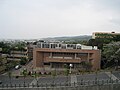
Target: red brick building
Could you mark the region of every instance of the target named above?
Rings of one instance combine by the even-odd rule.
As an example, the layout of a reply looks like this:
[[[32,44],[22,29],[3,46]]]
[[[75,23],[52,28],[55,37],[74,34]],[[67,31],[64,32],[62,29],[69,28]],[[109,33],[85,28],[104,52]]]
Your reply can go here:
[[[34,48],[33,52],[34,68],[42,68],[46,67],[53,68],[63,68],[65,64],[73,64],[73,68],[77,69],[80,68],[80,63],[83,62],[89,62],[92,66],[92,70],[100,69],[100,65],[101,55],[100,50],[98,50],[98,49],[94,47],[94,48],[90,46],[85,46],[77,44],[56,44],[50,43],[52,44],[41,43],[39,47],[35,48]]]

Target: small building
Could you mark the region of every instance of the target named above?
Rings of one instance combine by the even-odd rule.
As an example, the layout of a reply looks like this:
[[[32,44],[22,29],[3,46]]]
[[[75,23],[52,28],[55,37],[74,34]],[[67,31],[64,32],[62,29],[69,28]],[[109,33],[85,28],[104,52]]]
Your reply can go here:
[[[92,35],[92,39],[101,38],[106,39],[104,38],[108,39],[112,39],[118,37],[120,37],[120,33],[110,32],[93,32]]]

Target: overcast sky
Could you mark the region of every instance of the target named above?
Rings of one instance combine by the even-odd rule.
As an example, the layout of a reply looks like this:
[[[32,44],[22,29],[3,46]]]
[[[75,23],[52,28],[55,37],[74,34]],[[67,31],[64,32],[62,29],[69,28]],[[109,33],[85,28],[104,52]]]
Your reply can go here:
[[[116,32],[120,32],[120,0],[0,0],[0,39],[25,39],[50,37],[61,36],[68,36],[87,35],[92,35],[92,32],[110,32],[114,31]]]

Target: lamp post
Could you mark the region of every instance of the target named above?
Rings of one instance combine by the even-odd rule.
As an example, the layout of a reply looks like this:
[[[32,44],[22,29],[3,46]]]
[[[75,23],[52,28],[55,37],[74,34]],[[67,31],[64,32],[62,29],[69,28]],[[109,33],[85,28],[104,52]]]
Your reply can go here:
[[[69,72],[71,75],[71,69],[73,66],[73,64],[70,64],[69,66],[70,68]]]

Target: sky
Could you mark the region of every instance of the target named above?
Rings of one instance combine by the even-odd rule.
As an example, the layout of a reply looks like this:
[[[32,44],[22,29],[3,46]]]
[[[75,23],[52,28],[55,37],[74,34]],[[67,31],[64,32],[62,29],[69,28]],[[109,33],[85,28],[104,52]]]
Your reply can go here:
[[[119,33],[120,31],[120,0],[0,0],[0,39],[33,39],[51,37],[69,36],[88,35],[92,35],[93,32],[111,32],[113,31]]]

